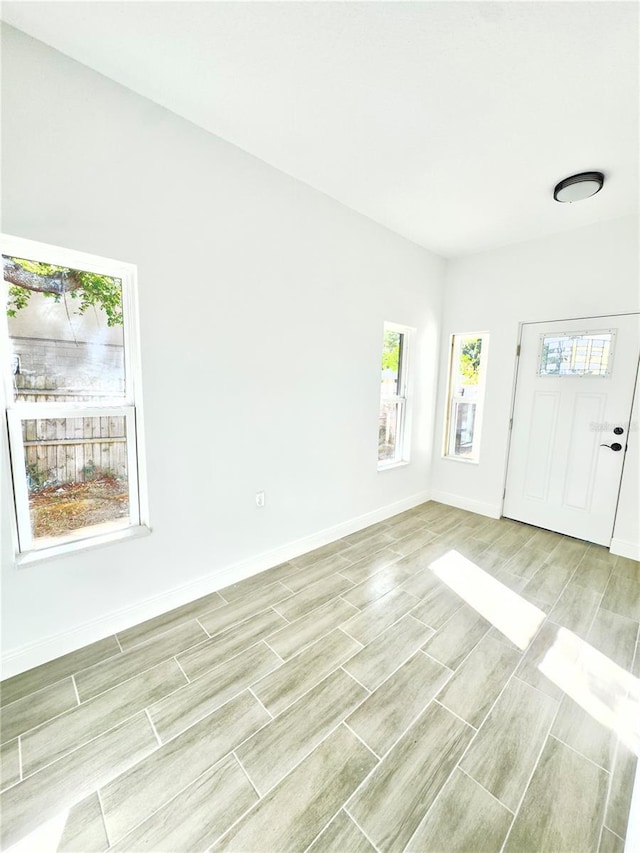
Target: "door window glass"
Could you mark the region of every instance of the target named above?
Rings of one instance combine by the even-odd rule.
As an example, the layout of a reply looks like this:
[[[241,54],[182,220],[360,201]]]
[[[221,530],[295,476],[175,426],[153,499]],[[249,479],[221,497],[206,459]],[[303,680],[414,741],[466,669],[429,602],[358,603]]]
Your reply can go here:
[[[541,334],[538,370],[538,376],[579,376],[604,377],[610,375],[615,341],[615,330],[589,331],[568,334]]]

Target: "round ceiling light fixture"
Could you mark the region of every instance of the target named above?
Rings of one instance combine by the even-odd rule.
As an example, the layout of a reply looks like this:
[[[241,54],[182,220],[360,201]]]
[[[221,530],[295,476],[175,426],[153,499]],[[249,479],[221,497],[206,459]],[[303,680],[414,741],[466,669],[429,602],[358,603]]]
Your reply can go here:
[[[570,203],[588,198],[599,192],[603,185],[604,181],[604,176],[603,172],[593,171],[577,174],[566,178],[558,183],[554,189],[554,199],[559,202]]]

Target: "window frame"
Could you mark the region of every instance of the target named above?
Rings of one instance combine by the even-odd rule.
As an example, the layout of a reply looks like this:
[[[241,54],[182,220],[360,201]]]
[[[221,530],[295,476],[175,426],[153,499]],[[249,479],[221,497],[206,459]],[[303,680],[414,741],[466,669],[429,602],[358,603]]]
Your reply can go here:
[[[489,332],[467,332],[451,333],[450,337],[444,424],[442,458],[453,461],[468,464],[479,464],[486,388],[487,365],[489,346]],[[462,347],[462,341],[468,338],[478,338],[482,340],[480,360],[478,371],[478,398],[474,401],[475,407],[473,437],[473,445],[478,447],[473,457],[458,455],[450,449],[455,447],[455,432],[457,420],[455,414],[460,403],[469,403],[462,395],[457,395],[453,393],[455,385],[454,366],[459,359]]]
[[[411,372],[413,341],[415,333],[415,329],[406,325],[385,321],[383,325],[382,341],[384,346],[384,337],[387,332],[396,332],[403,336],[400,352],[397,393],[392,395],[383,395],[381,387],[379,401],[379,412],[383,403],[394,403],[397,407],[396,445],[394,457],[390,459],[378,460],[377,465],[377,470],[382,471],[408,464],[410,460],[411,430]],[[378,424],[380,416],[378,412]]]
[[[2,275],[2,317],[0,321],[1,399],[5,415],[3,419],[11,477],[14,510],[12,528],[15,563],[21,565],[150,532],[143,421],[139,321],[136,265],[5,234],[0,234],[0,254],[111,276],[121,281],[122,297],[125,392],[123,397],[101,404],[95,400],[88,402],[48,402],[42,403],[15,401],[10,355],[11,351],[8,319],[5,308],[9,285]],[[29,512],[28,487],[24,471],[25,449],[22,430],[22,421],[53,418],[107,417],[123,417],[126,427],[126,450],[129,503],[128,523],[98,532],[89,527],[71,531],[54,542],[38,546],[32,534]]]

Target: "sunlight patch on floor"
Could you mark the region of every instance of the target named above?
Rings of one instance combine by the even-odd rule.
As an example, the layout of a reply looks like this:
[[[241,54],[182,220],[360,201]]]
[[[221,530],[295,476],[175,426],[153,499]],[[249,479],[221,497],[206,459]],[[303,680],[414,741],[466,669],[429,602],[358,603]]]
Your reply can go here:
[[[618,735],[623,743],[636,754],[640,754],[640,680],[566,628],[558,627],[555,638],[538,666],[539,670],[594,719]],[[455,550],[451,550],[430,564],[430,570],[450,588],[522,650],[526,650],[547,615]]]
[[[527,648],[546,617],[545,613],[513,591],[454,549],[429,564],[432,572],[523,651]]]
[[[559,628],[553,643],[538,666],[539,670],[597,721],[617,734],[623,743],[636,754],[640,754],[640,680],[618,665],[605,655],[565,628]]]
[[[69,814],[69,810],[65,809],[41,825],[35,830],[21,839],[12,846],[6,849],[6,853],[56,853],[59,847]]]

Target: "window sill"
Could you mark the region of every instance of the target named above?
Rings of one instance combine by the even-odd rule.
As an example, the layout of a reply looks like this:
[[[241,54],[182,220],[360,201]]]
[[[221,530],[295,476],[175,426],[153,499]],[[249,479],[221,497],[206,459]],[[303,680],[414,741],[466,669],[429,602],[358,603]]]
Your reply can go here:
[[[442,454],[441,459],[445,460],[464,464],[469,465],[478,465],[480,460],[476,459],[472,459],[447,455]]]
[[[386,463],[378,465],[377,471],[380,472],[408,466],[411,463],[407,460],[401,460],[401,461]]]
[[[26,566],[79,552],[106,546],[124,540],[141,538],[150,535],[151,529],[145,525],[138,525],[86,538],[63,543],[38,550],[34,550],[15,556],[15,565],[20,568]]]

